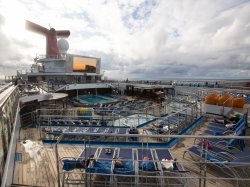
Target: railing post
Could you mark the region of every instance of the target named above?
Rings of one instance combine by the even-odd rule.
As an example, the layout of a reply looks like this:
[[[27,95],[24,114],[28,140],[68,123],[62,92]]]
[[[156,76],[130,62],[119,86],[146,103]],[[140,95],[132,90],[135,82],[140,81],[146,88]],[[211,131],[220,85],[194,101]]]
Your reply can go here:
[[[60,174],[59,161],[58,146],[58,144],[62,139],[64,135],[62,134],[61,134],[58,139],[55,145],[55,153],[56,159],[57,173],[57,177],[58,187],[60,187],[61,186],[60,181]]]

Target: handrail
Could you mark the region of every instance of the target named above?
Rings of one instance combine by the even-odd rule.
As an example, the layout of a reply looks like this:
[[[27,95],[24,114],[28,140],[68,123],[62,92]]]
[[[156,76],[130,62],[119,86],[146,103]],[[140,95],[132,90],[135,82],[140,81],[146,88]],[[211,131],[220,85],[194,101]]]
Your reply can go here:
[[[2,92],[3,92],[13,84],[11,83],[7,83],[9,84],[1,85],[0,95]]]
[[[13,123],[13,128],[11,134],[11,139],[9,143],[8,152],[6,160],[1,164],[5,164],[4,169],[4,171],[2,177],[2,182],[1,187],[9,186],[11,184],[12,180],[13,171],[14,165],[14,161],[13,163],[15,153],[16,145],[16,141],[19,137],[20,120],[19,115],[19,103],[17,103],[17,106],[12,106],[12,109],[16,110],[17,109],[16,113],[14,114],[15,116],[15,120]],[[4,101],[6,102],[9,97]],[[15,90],[12,90],[12,94],[13,92]],[[14,88],[17,89],[17,87]],[[15,98],[18,99],[18,97]],[[15,102],[14,103],[15,105]]]
[[[13,85],[9,87],[5,90],[5,91],[1,93],[0,98],[0,107],[2,107],[8,99],[11,94],[12,94],[13,90],[17,89],[15,88],[17,87]]]

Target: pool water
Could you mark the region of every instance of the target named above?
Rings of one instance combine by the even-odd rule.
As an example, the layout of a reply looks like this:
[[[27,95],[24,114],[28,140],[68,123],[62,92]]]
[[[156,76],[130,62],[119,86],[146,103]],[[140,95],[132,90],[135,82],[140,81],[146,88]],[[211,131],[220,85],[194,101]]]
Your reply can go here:
[[[134,114],[129,116],[128,116],[124,118],[121,118],[117,120],[115,120],[113,125],[116,126],[126,126],[135,127],[139,125],[155,118],[155,116],[151,115],[147,114],[149,115],[143,114]]]
[[[96,95],[84,95],[86,96],[82,96],[78,98],[81,99],[84,103],[93,104],[97,104],[104,103],[113,102],[117,100],[112,98]]]

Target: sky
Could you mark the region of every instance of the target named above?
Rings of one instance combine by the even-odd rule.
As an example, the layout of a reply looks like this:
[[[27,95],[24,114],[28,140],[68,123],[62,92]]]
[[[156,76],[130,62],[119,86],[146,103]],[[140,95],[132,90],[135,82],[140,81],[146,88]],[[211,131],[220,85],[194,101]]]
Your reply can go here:
[[[187,78],[250,79],[250,1],[242,0],[137,0],[52,0],[0,0],[0,78],[15,74],[17,70],[29,69],[36,55],[45,54],[45,38],[41,35],[25,30],[25,21],[28,20],[47,28],[53,27],[57,30],[70,30],[71,34],[68,39],[69,45],[68,53],[101,58],[101,72],[109,79],[147,79],[162,80],[170,78]]]

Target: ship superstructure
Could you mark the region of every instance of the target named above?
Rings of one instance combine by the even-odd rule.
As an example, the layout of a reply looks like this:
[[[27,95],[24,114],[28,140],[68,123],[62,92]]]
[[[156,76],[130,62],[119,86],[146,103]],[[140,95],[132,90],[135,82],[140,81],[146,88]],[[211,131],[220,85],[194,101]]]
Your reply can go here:
[[[54,28],[48,29],[27,20],[26,24],[26,28],[36,33],[44,35],[46,39],[46,55],[38,55],[34,58],[34,62],[31,66],[31,68],[29,71],[21,72],[17,71],[17,79],[25,80],[30,83],[33,83],[41,85],[46,85],[46,90],[52,92],[60,90],[76,90],[91,89],[96,88],[103,89],[110,88],[110,85],[102,84],[101,81],[103,74],[101,74],[101,60],[100,58],[81,55],[69,54],[67,52],[69,48],[69,44],[65,38],[70,35],[70,31],[66,30],[55,30]]]

